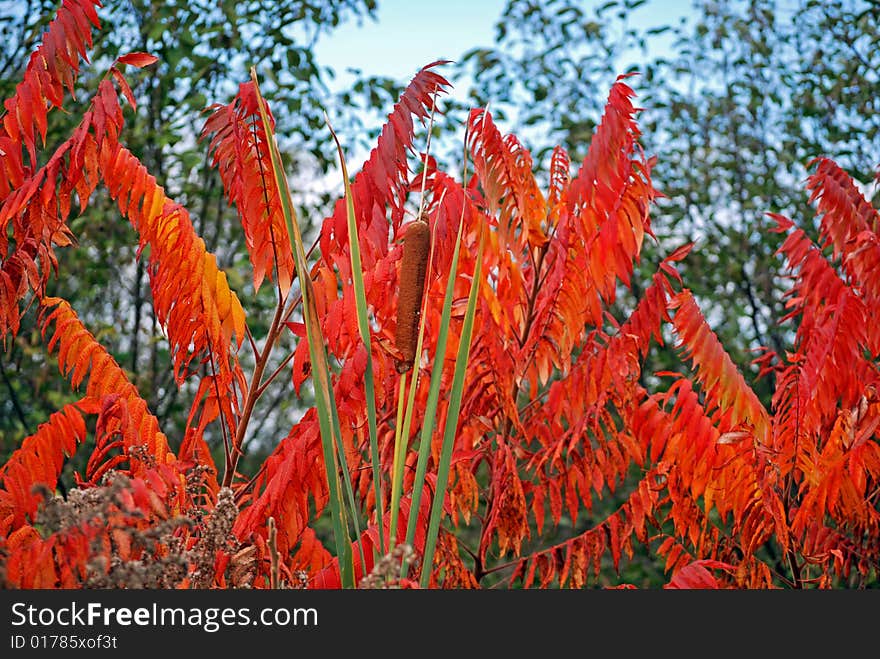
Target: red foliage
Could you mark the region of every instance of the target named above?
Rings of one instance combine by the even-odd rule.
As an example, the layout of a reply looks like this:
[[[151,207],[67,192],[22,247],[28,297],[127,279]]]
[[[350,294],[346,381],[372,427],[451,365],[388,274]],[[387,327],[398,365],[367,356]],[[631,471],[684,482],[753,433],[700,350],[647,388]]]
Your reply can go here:
[[[332,380],[346,460],[367,525],[354,545],[356,581],[382,568],[379,531],[390,532],[388,500],[377,506],[367,448],[367,402],[363,385],[369,348],[375,377],[381,478],[390,480],[401,353],[395,345],[405,217],[416,195],[432,236],[425,290],[423,353],[414,356],[413,371],[420,374],[407,454],[398,543],[410,514],[419,515],[414,550],[422,553],[442,440],[440,429],[432,437],[426,489],[419,511],[411,511],[414,467],[433,362],[451,363],[452,354],[437,354],[443,297],[457,231],[463,234],[449,342],[456,345],[462,332],[463,305],[481,257],[477,315],[431,587],[472,588],[500,578],[520,587],[626,587],[618,575],[638,551],[662,563],[672,588],[838,587],[876,580],[880,545],[880,370],[880,216],[833,161],[815,160],[807,188],[818,209],[821,244],[815,244],[787,218],[774,214],[793,283],[787,297],[793,342],[787,354],[761,356],[762,373],[776,376],[772,406],[765,407],[726,352],[675,268],[692,248],[684,245],[662,260],[631,313],[616,319],[611,307],[631,284],[646,236],[652,239],[653,161],[641,151],[632,90],[623,76],[615,82],[586,157],[573,176],[567,152],[554,149],[543,187],[529,152],[514,135],[503,135],[485,109],[469,113],[465,145],[475,173],[460,182],[425,157],[426,170],[415,173],[415,137],[449,83],[436,72],[439,61],[420,69],[399,99],[352,188],[372,336],[364,347],[357,324],[345,201],[341,199],[319,229],[320,257],[309,272],[326,347],[339,367]],[[249,481],[234,469],[273,341],[284,326],[303,334],[290,317],[295,268],[278,188],[254,84],[243,84],[231,103],[214,105],[202,134],[244,230],[256,289],[267,276],[278,285],[278,310],[252,374],[238,362],[247,319],[236,295],[188,217],[124,145],[120,94],[135,102],[118,65],[149,66],[153,56],[137,52],[118,58],[73,134],[37,169],[37,133],[45,134],[46,115],[71,90],[97,21],[93,2],[67,0],[35,53],[13,98],[7,100],[0,141],[0,333],[15,335],[29,295],[39,305],[47,347],[75,389],[86,383],[84,398],[54,414],[0,467],[0,549],[8,582],[15,587],[76,587],[113,576],[106,561],[149,557],[177,587],[295,585],[301,577],[309,587],[339,587],[340,567],[319,532],[329,495],[317,412],[308,409]],[[149,274],[158,319],[168,337],[178,384],[204,369],[177,456],[138,392],[65,301],[44,296],[56,249],[76,242],[67,224],[74,192],[82,210],[98,184],[104,184],[149,251]],[[36,520],[58,502],[40,506],[39,488],[56,489],[65,460],[88,441],[91,449],[78,489],[105,492],[101,526],[88,519],[43,534]],[[645,373],[645,357],[667,332],[676,338],[682,372]],[[210,423],[222,424],[229,490],[222,488],[203,433]],[[182,515],[207,513],[217,524],[162,532],[149,546],[134,542]],[[297,396],[310,373],[308,344],[301,338],[293,358],[292,389]]]
[[[213,165],[218,167],[228,199],[238,207],[253,268],[254,288],[258,289],[265,276],[275,278],[276,267],[280,296],[287,295],[295,274],[294,260],[289,238],[282,214],[280,193],[272,172],[268,141],[275,138],[266,135],[259,113],[259,107],[253,83],[243,83],[231,104],[214,106],[202,132],[203,138],[211,136],[209,148],[213,153]],[[274,118],[270,116],[271,123],[274,127]]]

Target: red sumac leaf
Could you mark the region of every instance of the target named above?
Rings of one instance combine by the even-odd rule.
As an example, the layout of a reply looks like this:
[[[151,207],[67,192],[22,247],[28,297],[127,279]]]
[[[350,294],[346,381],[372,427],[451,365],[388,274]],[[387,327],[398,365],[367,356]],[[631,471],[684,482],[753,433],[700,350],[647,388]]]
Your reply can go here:
[[[158,61],[158,57],[145,52],[133,52],[122,56],[117,59],[117,63],[124,64],[140,68],[150,65]]]

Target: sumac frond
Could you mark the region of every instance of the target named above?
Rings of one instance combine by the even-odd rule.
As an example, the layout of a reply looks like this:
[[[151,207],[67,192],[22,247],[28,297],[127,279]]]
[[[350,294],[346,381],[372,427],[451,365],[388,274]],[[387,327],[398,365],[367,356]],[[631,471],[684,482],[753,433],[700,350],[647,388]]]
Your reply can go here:
[[[36,167],[37,133],[45,143],[48,111],[62,106],[65,88],[74,95],[74,85],[79,72],[81,59],[87,60],[87,51],[92,45],[92,30],[101,26],[95,9],[103,4],[98,0],[65,0],[49,25],[40,45],[31,55],[21,82],[17,85],[15,94],[4,102],[4,113],[0,130],[0,202],[6,199],[9,193],[21,185],[27,171]],[[24,163],[22,147],[27,151],[31,162]]]
[[[8,459],[0,470],[0,536],[7,536],[11,530],[20,528],[27,522],[34,523],[38,504],[42,501],[42,497],[34,491],[35,485],[43,486],[51,492],[55,489],[65,461],[75,453],[78,445],[84,441],[86,434],[86,427],[82,412],[74,402],[51,414],[50,419],[38,427],[37,432],[23,440],[22,444]]]
[[[106,350],[84,326],[68,303],[58,298],[44,298],[43,303],[42,331],[44,335],[48,332],[50,325],[55,325],[47,345],[49,350],[57,352],[58,363],[61,373],[70,378],[72,387],[78,388],[88,375],[85,398],[95,402],[103,401],[108,396],[120,399],[125,411],[126,425],[121,444],[131,475],[140,475],[146,457],[157,464],[165,464],[174,460],[175,456],[170,450],[166,436],[160,430],[157,420],[123,370]],[[140,458],[136,451],[142,451]]]
[[[253,82],[241,84],[235,99],[229,105],[214,105],[202,131],[202,139],[210,138],[209,149],[213,155],[212,164],[219,170],[228,201],[235,205],[240,216],[253,269],[254,290],[258,290],[264,278],[277,279],[282,298],[286,296],[295,275],[294,259],[282,211],[280,194],[273,174],[267,136],[260,115],[258,102]],[[274,127],[274,118],[269,113],[270,121]]]
[[[124,147],[102,149],[100,156],[101,173],[111,196],[139,234],[141,249],[149,248],[150,279],[154,306],[159,321],[166,330],[172,349],[176,377],[179,383],[187,376],[187,370],[194,360],[214,359],[217,370],[229,372],[232,368],[230,362],[245,336],[245,315],[237,295],[230,289],[225,272],[218,268],[215,256],[206,249],[204,241],[195,233],[187,210],[167,197],[163,189],[134,155]]]

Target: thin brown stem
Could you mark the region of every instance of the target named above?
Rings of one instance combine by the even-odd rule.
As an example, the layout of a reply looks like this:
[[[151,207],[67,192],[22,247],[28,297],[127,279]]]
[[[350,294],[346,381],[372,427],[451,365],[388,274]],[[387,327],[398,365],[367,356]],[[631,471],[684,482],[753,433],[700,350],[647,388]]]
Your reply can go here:
[[[227,428],[225,415],[223,414],[221,405],[220,420],[220,424],[226,458],[225,462],[227,467],[229,466],[232,449],[229,438],[232,428]],[[217,396],[218,404],[221,399],[218,380],[217,382],[216,371],[214,361],[213,352],[209,342],[208,351],[209,359],[208,361],[210,368],[216,396]]]
[[[269,549],[271,565],[270,574],[270,589],[275,590],[279,588],[280,581],[279,576],[279,552],[277,546],[277,531],[274,517],[270,516],[268,522],[269,535],[267,544]]]
[[[240,504],[244,497],[255,484],[258,478],[266,471],[267,463],[264,461],[255,475],[243,486],[237,489],[235,493],[235,500],[236,504]]]
[[[302,301],[302,292],[296,297],[288,307],[282,319],[282,322],[287,322],[290,318],[294,311],[300,304]],[[319,237],[313,243],[306,254],[306,259],[310,258],[319,241]]]
[[[437,93],[436,88],[432,99],[432,106],[429,120],[429,124],[427,134],[425,156],[424,155],[421,188],[420,194],[419,211],[416,217],[420,218],[425,206],[425,195],[427,172],[427,163],[430,150],[431,139],[436,107]]]
[[[241,453],[241,448],[254,407],[262,392],[260,384],[273,347],[279,335],[282,325],[283,305],[279,300],[262,352],[258,351],[256,362],[247,393],[244,400],[242,413],[238,423],[232,447],[231,456],[222,484],[227,487],[231,485]]]
[[[482,575],[483,576],[506,569],[513,567],[522,561],[522,559],[514,559],[516,560],[509,561],[483,570]]]
[[[245,326],[246,334],[254,354],[255,355],[259,355],[259,349],[254,339],[249,327],[247,325]]]
[[[295,351],[289,353],[272,374],[268,376],[260,386],[257,393],[258,397],[262,395],[271,383],[280,373],[285,367],[295,356]]]

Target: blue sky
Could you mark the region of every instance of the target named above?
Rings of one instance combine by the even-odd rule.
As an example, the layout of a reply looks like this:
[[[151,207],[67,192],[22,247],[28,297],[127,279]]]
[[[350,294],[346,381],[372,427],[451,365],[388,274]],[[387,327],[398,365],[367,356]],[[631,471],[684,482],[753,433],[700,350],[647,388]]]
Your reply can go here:
[[[456,59],[472,48],[493,45],[495,23],[506,5],[506,0],[378,0],[377,20],[353,21],[341,26],[318,41],[314,52],[320,64],[330,66],[340,73],[338,84],[342,85],[351,78],[343,73],[348,67],[360,68],[366,75],[388,76],[406,82],[424,65],[438,59]],[[631,19],[634,25],[649,27],[670,23],[689,13],[692,0],[650,0],[632,13]],[[602,4],[606,0],[585,0],[582,4],[587,10]],[[456,91],[463,92],[464,85],[458,83]]]
[[[330,66],[341,74],[338,82],[342,84],[349,79],[343,72],[350,67],[361,69],[366,75],[386,76],[407,81],[423,66],[438,59],[456,60],[465,52],[476,47],[493,45],[494,24],[504,8],[505,0],[378,0],[377,20],[366,19],[360,25],[353,21],[338,28],[330,35],[319,40],[314,52],[320,64]]]
[[[354,81],[354,76],[345,72],[350,68],[360,69],[364,76],[388,76],[405,85],[422,66],[439,59],[457,60],[466,52],[477,47],[493,47],[495,34],[494,27],[506,4],[506,0],[379,0],[375,19],[353,20],[338,27],[320,38],[313,49],[319,66],[329,66],[337,72],[337,79],[329,83],[332,90],[340,91]],[[692,0],[650,0],[629,14],[632,27],[648,28],[675,23],[690,13]],[[350,171],[357,172],[370,150],[350,145],[351,141],[341,137],[350,144],[346,156]],[[451,95],[465,101],[470,81],[459,78],[449,80],[454,84]],[[334,189],[339,185],[339,174],[333,170],[318,187]],[[588,16],[607,0],[583,0],[581,4]],[[618,69],[622,73],[631,62],[620,62]],[[654,38],[654,46],[662,48],[663,38]],[[661,52],[654,49],[648,57],[659,56]],[[514,126],[504,125],[503,130],[511,130]],[[527,139],[527,134],[520,132],[520,136]]]

